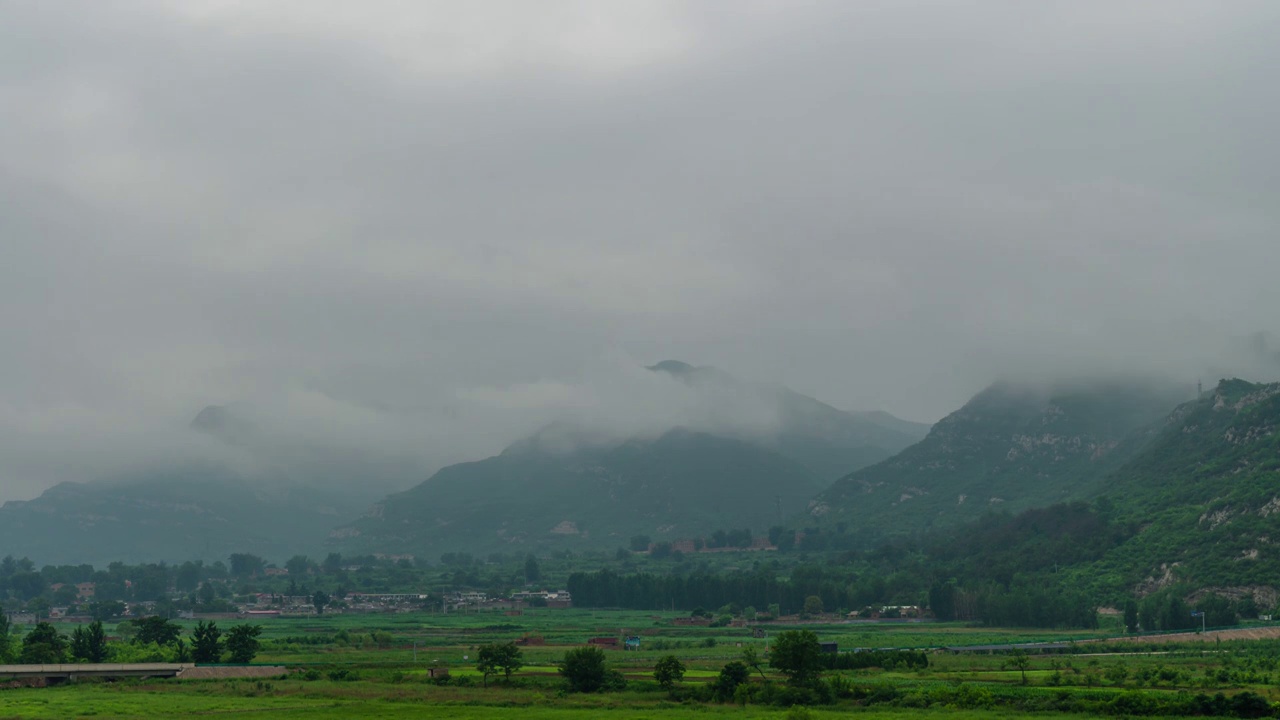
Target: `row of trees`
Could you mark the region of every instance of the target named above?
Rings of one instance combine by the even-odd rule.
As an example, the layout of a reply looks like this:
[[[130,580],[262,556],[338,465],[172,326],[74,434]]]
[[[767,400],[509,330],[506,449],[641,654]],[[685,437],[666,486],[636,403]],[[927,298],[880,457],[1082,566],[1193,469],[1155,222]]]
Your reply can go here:
[[[838,661],[839,656],[822,652],[817,636],[807,629],[780,632],[774,641],[769,666],[780,671],[793,687],[810,687],[817,683],[825,669],[847,667]],[[609,667],[605,652],[598,647],[588,646],[569,650],[560,661],[558,671],[570,692],[587,693],[622,689],[627,684],[621,673]],[[753,668],[764,680],[763,662],[752,646],[743,651],[742,657],[726,664],[711,685],[711,696],[721,701],[733,699],[739,687],[746,683]],[[523,653],[514,642],[483,644],[479,649],[476,666],[481,673],[486,687],[491,676],[502,673],[509,682],[511,674],[523,667]],[[658,685],[674,695],[677,685],[684,677],[686,669],[682,661],[674,655],[668,655],[655,662],[653,676]],[[897,653],[891,657],[885,653],[867,653],[882,663],[892,661],[888,667],[927,667],[927,660],[922,653]],[[851,662],[848,667],[865,667],[869,665]]]
[[[1055,585],[1037,584],[1021,584],[1006,588],[994,583],[971,588],[961,587],[952,582],[934,584],[929,591],[929,606],[939,620],[979,620],[990,626],[1061,628],[1097,628],[1097,605],[1084,593]]]
[[[198,624],[192,633],[190,644],[182,638],[182,627],[160,616],[141,618],[122,625],[131,639],[124,642],[110,640],[101,621],[76,626],[69,638],[48,622],[39,622],[19,640],[6,615],[0,613],[0,663],[49,664],[72,662],[100,663],[126,655],[125,660],[133,660],[138,653],[130,650],[149,647],[164,651],[168,659],[180,662],[215,663],[226,661],[233,663],[249,663],[255,658],[260,648],[261,625],[237,624],[224,634],[211,622]]]
[[[840,580],[838,575],[825,575],[818,569],[797,568],[786,581],[768,573],[704,574],[688,576],[641,574],[621,575],[610,570],[570,575],[567,585],[576,606],[639,609],[716,607],[730,603],[764,607],[777,605],[782,613],[800,612],[819,613],[824,609],[861,607],[867,598],[858,586]],[[1096,606],[1082,593],[1044,585],[1023,585],[1007,588],[994,584],[967,589],[950,582],[935,584],[928,593],[928,603],[940,620],[978,620],[996,626],[1096,628],[1097,624]]]
[[[752,546],[754,540],[752,532],[748,527],[743,529],[717,530],[706,537],[693,538],[694,550],[726,548],[747,548]],[[656,551],[656,557],[665,557],[670,555],[672,551],[672,543],[665,541],[654,543],[650,536],[641,534],[631,537],[629,543],[629,551],[636,552]]]
[[[807,598],[816,597],[824,608],[852,608],[875,602],[876,598],[867,599],[857,587],[832,575],[813,582],[794,573],[790,579],[781,579],[771,572],[720,574],[701,573],[689,576],[659,575],[644,573],[623,575],[607,569],[595,572],[571,574],[566,583],[577,607],[613,607],[648,610],[674,607],[689,610],[700,607],[719,607],[730,603],[760,607],[777,605],[783,614],[803,611]]]

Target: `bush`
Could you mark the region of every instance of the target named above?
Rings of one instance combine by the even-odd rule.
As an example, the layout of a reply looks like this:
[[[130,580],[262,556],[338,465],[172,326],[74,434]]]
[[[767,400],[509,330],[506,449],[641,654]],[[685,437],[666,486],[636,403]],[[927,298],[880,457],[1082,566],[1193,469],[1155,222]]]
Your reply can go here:
[[[750,671],[742,661],[735,660],[726,664],[720,672],[713,686],[714,696],[722,702],[731,699],[736,699],[738,687],[749,680]]]
[[[597,692],[606,686],[606,672],[604,651],[597,647],[583,647],[569,650],[560,662],[559,674],[567,680],[569,692]]]

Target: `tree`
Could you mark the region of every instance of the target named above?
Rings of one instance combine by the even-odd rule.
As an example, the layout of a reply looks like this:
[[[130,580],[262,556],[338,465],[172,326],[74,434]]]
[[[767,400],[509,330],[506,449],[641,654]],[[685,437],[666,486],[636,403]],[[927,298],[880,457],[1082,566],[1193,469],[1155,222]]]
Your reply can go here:
[[[174,585],[175,589],[185,592],[196,590],[199,584],[200,578],[204,570],[202,561],[195,562],[187,561],[174,570]]]
[[[748,666],[741,661],[735,660],[726,664],[719,673],[714,686],[716,696],[721,700],[733,699],[737,687],[747,682],[749,676]]]
[[[329,604],[331,599],[328,594],[320,590],[316,590],[311,599],[313,605],[318,615],[323,614],[324,608]]]
[[[294,578],[307,574],[312,566],[310,559],[304,555],[295,555],[285,562],[285,567],[289,575]]]
[[[669,692],[673,691],[676,683],[684,678],[685,666],[675,655],[667,655],[659,660],[655,665],[653,676],[660,686]]]
[[[242,624],[231,628],[227,634],[226,647],[230,654],[230,662],[244,664],[251,663],[259,650],[260,644],[257,638],[262,632],[262,627],[258,625]]]
[[[537,560],[531,552],[526,558],[524,568],[525,579],[527,583],[536,583],[540,578],[540,569]]]
[[[105,633],[101,621],[94,621],[87,627],[77,626],[72,635],[70,649],[73,658],[91,663],[101,663],[106,661],[108,651]]]
[[[216,590],[210,582],[206,581],[199,586],[198,595],[201,604],[207,605],[212,603],[216,598]]]
[[[27,602],[25,607],[26,611],[32,614],[38,619],[45,619],[49,617],[51,605],[48,599],[42,596],[38,596]]]
[[[1139,614],[1138,605],[1135,599],[1130,598],[1126,600],[1124,607],[1124,622],[1127,633],[1136,633],[1138,629]]]
[[[173,662],[178,663],[189,663],[193,661],[191,649],[188,644],[183,639],[179,638],[173,643]]]
[[[650,537],[646,535],[637,535],[632,537],[631,538],[629,544],[630,550],[634,552],[648,552],[651,541]]]
[[[797,686],[809,685],[817,681],[820,676],[823,665],[821,647],[815,632],[808,630],[792,630],[779,633],[775,640],[769,661],[771,666],[786,675],[790,684]]]
[[[13,660],[13,655],[14,641],[12,635],[12,628],[8,615],[0,610],[0,664],[7,664]],[[13,561],[12,556],[8,556],[4,559],[12,564]]]
[[[514,642],[483,644],[479,649],[477,660],[477,670],[482,673],[485,687],[487,687],[487,679],[490,675],[502,672],[509,683],[511,673],[518,671],[523,665],[523,653]]]
[[[217,663],[221,660],[222,648],[221,631],[217,628],[216,623],[200,621],[192,632],[192,655],[195,663]]]
[[[66,661],[67,644],[66,640],[49,622],[39,622],[23,639],[23,643],[19,661],[24,664],[53,664],[62,663]]]
[[[123,602],[112,600],[107,600],[103,601],[97,601],[90,603],[89,608],[90,616],[97,621],[103,621],[123,616],[126,611],[126,607]]]
[[[604,651],[597,647],[583,647],[569,650],[560,663],[559,674],[567,680],[569,692],[596,692],[604,687],[607,672]]]
[[[265,566],[265,561],[260,557],[246,553],[236,553],[229,556],[230,564],[230,574],[235,577],[240,578],[248,577],[261,573]]]
[[[1007,663],[1010,666],[1020,671],[1022,684],[1026,686],[1027,682],[1026,670],[1030,668],[1030,660],[1026,652],[1019,648],[1013,650]]]
[[[956,615],[955,610],[955,584],[949,583],[935,583],[929,590],[929,605],[938,620],[947,621],[954,620]]]
[[[10,576],[7,582],[10,591],[19,601],[28,602],[42,594],[46,588],[46,584],[43,578],[38,572],[18,572]]]
[[[145,644],[154,643],[161,646],[173,644],[177,641],[181,633],[182,627],[159,615],[136,619],[132,622],[138,630],[133,639],[134,644]]]
[[[803,613],[807,615],[815,615],[822,614],[824,610],[824,605],[821,597],[814,595],[810,595],[805,598],[803,609]]]
[[[343,561],[341,554],[336,552],[330,552],[326,557],[321,566],[323,571],[328,574],[337,574],[342,568]]]
[[[53,592],[51,604],[60,607],[68,607],[76,604],[78,597],[78,591],[76,586],[71,584],[64,584]]]
[[[742,652],[742,663],[747,667],[755,669],[760,675],[762,679],[767,679],[762,668],[762,660],[759,656],[755,647],[751,645],[747,645]]]

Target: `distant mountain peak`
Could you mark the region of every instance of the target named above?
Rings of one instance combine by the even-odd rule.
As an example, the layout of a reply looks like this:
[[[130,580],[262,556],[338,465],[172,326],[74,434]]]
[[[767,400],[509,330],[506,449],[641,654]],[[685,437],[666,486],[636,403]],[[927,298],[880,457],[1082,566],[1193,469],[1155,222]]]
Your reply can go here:
[[[241,444],[250,440],[254,433],[254,427],[251,422],[239,416],[226,406],[220,405],[209,405],[200,410],[190,423],[189,427],[194,430],[218,439],[229,444]]]
[[[695,366],[689,364],[682,361],[671,359],[667,359],[647,367],[648,370],[657,372],[659,371],[678,376],[686,375],[697,370]]]

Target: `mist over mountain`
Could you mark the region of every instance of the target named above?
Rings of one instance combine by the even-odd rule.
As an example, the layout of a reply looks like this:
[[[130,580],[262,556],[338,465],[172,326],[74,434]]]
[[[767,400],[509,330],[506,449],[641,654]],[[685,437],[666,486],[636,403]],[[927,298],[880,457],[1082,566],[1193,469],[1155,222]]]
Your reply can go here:
[[[510,429],[543,417],[544,426],[508,446],[477,479],[448,480],[466,473],[455,466],[429,482],[429,505],[443,518],[465,512],[448,501],[475,504],[491,491],[483,477],[501,475],[506,501],[482,512],[510,530],[504,542],[530,542],[532,548],[563,520],[589,527],[604,508],[585,504],[598,488],[577,486],[566,496],[557,494],[566,474],[634,488],[665,487],[648,501],[634,528],[660,536],[714,531],[714,523],[763,529],[782,507],[790,514],[835,476],[889,456],[915,441],[927,428],[883,413],[847,413],[779,386],[743,382],[724,372],[670,361],[650,368],[610,366],[585,381],[478,390],[462,407],[478,408],[476,418],[507,414]],[[46,562],[69,562],[91,546],[94,558],[140,560],[214,558],[249,549],[273,557],[318,550],[333,529],[353,521],[386,496],[415,486],[435,469],[405,438],[421,426],[403,411],[368,411],[368,423],[320,412],[301,424],[252,402],[204,406],[190,422],[184,441],[201,450],[184,458],[165,456],[86,482],[62,482],[31,501],[12,501],[0,507],[0,543]],[[447,544],[497,542],[497,529],[491,535],[450,532]],[[739,482],[755,489],[753,501],[727,502]],[[404,544],[392,535],[363,546],[378,551]],[[362,427],[389,434],[364,441],[351,429]],[[419,550],[441,541],[421,532],[412,542]],[[711,510],[690,507],[690,496],[721,506]],[[393,500],[393,511],[420,505]],[[577,511],[562,510],[560,502],[577,502]],[[473,427],[475,417],[459,420],[462,427]],[[474,518],[467,526],[477,529],[485,524]],[[590,469],[614,464],[608,473]]]
[[[847,413],[783,387],[746,383],[721,370],[665,360],[647,369],[661,389],[676,379],[676,390],[697,403],[680,405],[678,417],[687,423],[653,433],[655,425],[639,425],[632,437],[618,438],[616,428],[566,419],[552,423],[485,460],[446,467],[419,486],[378,503],[368,515],[333,534],[333,545],[350,550],[427,553],[464,550],[546,550],[567,547],[617,547],[638,534],[661,540],[691,539],[729,528],[748,528],[760,533],[798,509],[837,475],[889,456],[915,441],[927,428],[883,413]]]
[[[31,501],[10,501],[0,506],[0,546],[8,553],[50,564],[90,563],[100,567],[116,561],[138,562],[181,561],[190,559],[223,560],[231,553],[250,552],[275,558],[316,551],[318,541],[330,528],[354,517],[368,496],[355,485],[347,492],[311,485],[264,482],[262,478],[240,476],[220,467],[181,466],[134,476],[84,483],[62,483]]]
[[[755,432],[727,429],[727,434],[734,434],[771,448],[804,465],[824,480],[833,479],[850,471],[887,457],[923,438],[928,433],[929,425],[899,419],[884,411],[846,412],[780,385],[745,383],[720,370],[709,367],[695,367],[679,361],[667,360],[650,367],[651,371],[667,374],[706,394],[712,413],[726,419],[736,412],[736,404],[749,397],[761,407],[768,407],[775,423],[769,429]]]
[[[352,519],[384,493],[407,484],[422,470],[414,463],[338,447],[283,441],[255,421],[250,407],[207,406],[194,416],[189,431],[215,443],[200,455],[178,460],[161,456],[137,468],[90,481],[60,483],[30,501],[9,501],[0,506],[0,548],[47,563],[91,563],[102,565],[118,560],[143,562],[223,559],[232,552],[253,552],[277,558],[313,551],[331,528]]]

